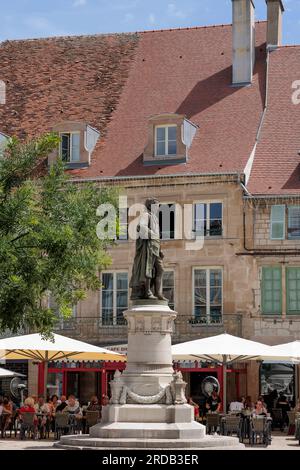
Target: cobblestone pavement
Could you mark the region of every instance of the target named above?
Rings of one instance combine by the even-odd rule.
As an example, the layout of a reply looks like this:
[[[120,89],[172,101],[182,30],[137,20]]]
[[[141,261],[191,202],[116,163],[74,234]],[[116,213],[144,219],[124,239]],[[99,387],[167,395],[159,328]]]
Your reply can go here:
[[[17,439],[13,438],[7,438],[4,440],[0,440],[0,451],[3,450],[60,450],[53,448],[54,440],[45,440],[39,441],[27,440],[21,441]],[[251,447],[247,446],[245,450],[296,450],[300,451],[300,447],[299,442],[295,440],[292,436],[286,436],[286,434],[277,433],[272,436],[272,444],[265,449],[265,448],[259,445]]]

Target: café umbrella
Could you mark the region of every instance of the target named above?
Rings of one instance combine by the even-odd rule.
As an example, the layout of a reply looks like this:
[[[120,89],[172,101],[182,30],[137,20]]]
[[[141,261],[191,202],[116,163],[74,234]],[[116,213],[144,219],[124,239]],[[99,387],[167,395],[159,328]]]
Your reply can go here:
[[[172,346],[172,354],[173,360],[188,360],[192,361],[199,360],[215,363],[223,366],[223,409],[226,410],[227,397],[226,392],[226,375],[227,367],[236,362],[252,360],[261,360],[264,358],[272,357],[273,353],[271,347],[258,342],[253,341],[230,335],[225,333],[220,335],[195,340],[179,344]]]
[[[52,334],[52,339],[45,339],[39,334],[31,334],[27,335],[19,336],[8,338],[0,339],[0,360],[5,359],[14,360],[23,359],[38,361],[44,364],[44,393],[46,393],[46,388],[48,365],[50,361],[70,360],[85,361],[125,361],[126,357],[121,354],[112,352],[106,349],[73,339],[57,334]]]
[[[296,341],[291,342],[274,346],[271,347],[274,356],[277,357],[289,356],[290,357],[290,361],[294,364],[299,364],[300,360],[300,341],[296,339]],[[298,367],[295,367],[295,397],[297,401],[299,398],[298,374]]]
[[[16,372],[1,368],[0,369],[0,378],[7,378],[20,377],[24,375],[22,374],[16,373]]]

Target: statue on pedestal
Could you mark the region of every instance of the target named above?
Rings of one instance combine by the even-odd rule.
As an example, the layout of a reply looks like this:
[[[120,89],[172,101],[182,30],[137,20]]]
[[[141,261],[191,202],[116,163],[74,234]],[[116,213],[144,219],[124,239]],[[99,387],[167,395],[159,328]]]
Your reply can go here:
[[[130,283],[132,290],[131,300],[144,299],[152,299],[167,300],[163,295],[162,289],[163,271],[163,260],[164,256],[160,248],[159,209],[159,203],[157,199],[153,198],[148,198],[145,203],[146,211],[141,215],[138,227],[138,236],[136,242],[136,251],[133,266],[132,275]]]

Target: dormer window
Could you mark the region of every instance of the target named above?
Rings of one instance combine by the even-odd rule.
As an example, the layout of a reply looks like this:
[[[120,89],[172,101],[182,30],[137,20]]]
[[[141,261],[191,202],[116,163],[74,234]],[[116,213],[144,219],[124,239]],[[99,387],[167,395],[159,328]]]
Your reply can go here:
[[[148,143],[144,151],[143,158],[144,165],[166,165],[183,163],[187,162],[188,156],[188,151],[191,145],[197,129],[197,126],[186,119],[185,116],[176,114],[161,114],[150,118],[148,124]]]
[[[65,162],[80,162],[80,133],[60,133],[61,140],[60,145],[60,155],[61,159]]]
[[[93,152],[100,137],[99,131],[84,122],[65,121],[60,123],[53,127],[53,131],[58,133],[60,137],[60,141],[59,148],[49,156],[48,161],[50,164],[56,160],[58,156],[64,161],[67,169],[78,169],[88,167],[90,164],[92,152]]]
[[[156,143],[155,155],[158,156],[177,155],[177,125],[168,125],[166,126],[156,126],[155,130],[156,134],[156,140],[155,145]]]

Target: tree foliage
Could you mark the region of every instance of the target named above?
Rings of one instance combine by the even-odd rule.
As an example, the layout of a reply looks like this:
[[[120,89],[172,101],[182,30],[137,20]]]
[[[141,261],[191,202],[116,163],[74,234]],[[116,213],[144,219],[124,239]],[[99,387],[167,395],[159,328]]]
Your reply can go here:
[[[50,309],[48,299],[50,292],[62,316],[67,317],[71,314],[71,307],[84,298],[88,290],[97,290],[100,286],[98,271],[109,265],[110,259],[106,250],[111,245],[111,240],[99,240],[96,233],[96,226],[99,220],[96,214],[97,207],[102,203],[110,203],[116,206],[117,191],[85,184],[80,186],[69,182],[64,170],[63,162],[59,161],[52,166],[49,171],[44,171],[44,176],[40,176],[45,159],[58,144],[58,136],[49,134],[25,143],[15,139],[10,139],[0,159],[0,330],[10,329],[13,333],[22,328],[49,334],[57,321],[57,309]]]

